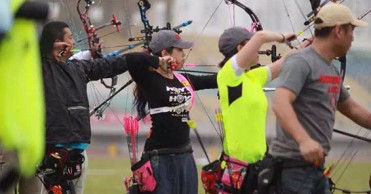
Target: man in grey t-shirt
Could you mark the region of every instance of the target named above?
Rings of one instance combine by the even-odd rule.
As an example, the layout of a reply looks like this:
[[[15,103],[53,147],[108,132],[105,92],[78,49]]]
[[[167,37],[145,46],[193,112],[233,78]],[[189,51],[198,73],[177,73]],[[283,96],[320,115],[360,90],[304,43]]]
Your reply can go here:
[[[293,108],[297,119],[310,137],[321,145],[323,149],[323,153],[327,154],[330,149],[330,143],[335,116],[336,104],[343,102],[350,97],[348,93],[342,84],[340,75],[336,67],[316,52],[314,48],[310,46],[292,55],[285,61],[278,79],[278,87],[289,92],[295,96],[295,100],[291,102]],[[272,143],[271,155],[287,158],[298,159],[303,158],[298,144],[295,139],[286,133],[285,129],[282,128],[281,119],[278,117],[279,122],[277,125],[277,135]],[[277,101],[277,97],[283,98],[277,92],[274,103],[274,108],[280,108],[275,111],[278,116],[286,110],[280,106],[275,106]],[[288,102],[289,98],[285,98],[280,100]],[[283,122],[288,121],[285,117]]]
[[[323,178],[323,172],[322,168],[325,156],[329,153],[336,109],[363,127],[371,129],[371,113],[356,103],[343,86],[340,74],[331,61],[339,56],[345,56],[353,40],[353,31],[355,26],[366,26],[368,24],[354,18],[349,8],[341,4],[329,3],[320,10],[315,21],[315,36],[312,46],[304,49],[287,58],[282,67],[278,80],[278,86],[273,101],[273,109],[277,118],[277,136],[273,139],[269,153],[274,157],[282,159],[283,163],[281,180],[284,193],[318,194],[330,192],[327,179]]]

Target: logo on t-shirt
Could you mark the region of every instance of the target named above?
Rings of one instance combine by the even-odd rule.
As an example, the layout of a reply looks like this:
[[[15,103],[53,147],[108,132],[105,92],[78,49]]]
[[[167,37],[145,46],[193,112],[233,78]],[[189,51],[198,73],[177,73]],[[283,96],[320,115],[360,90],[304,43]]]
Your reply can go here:
[[[169,92],[169,102],[171,105],[172,106],[178,106],[187,102],[188,101],[190,101],[192,97],[190,92],[184,87],[179,88],[177,87],[169,87],[167,86],[165,90]],[[182,107],[174,110],[171,111],[179,114],[184,113],[187,111],[186,107]],[[182,116],[181,114],[180,116]]]
[[[340,76],[320,75],[320,82],[328,85],[328,91],[330,98],[330,104],[333,109],[336,109],[338,98],[340,92],[340,88],[341,80]]]

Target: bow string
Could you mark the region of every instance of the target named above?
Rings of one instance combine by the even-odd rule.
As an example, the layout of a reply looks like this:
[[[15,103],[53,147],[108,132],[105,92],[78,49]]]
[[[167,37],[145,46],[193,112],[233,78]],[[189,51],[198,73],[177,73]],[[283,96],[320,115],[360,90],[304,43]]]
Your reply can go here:
[[[99,39],[97,31],[104,28],[109,26],[113,26],[116,28],[117,32],[121,32],[120,28],[121,22],[117,19],[115,15],[112,15],[112,20],[109,22],[98,27],[95,27],[92,23],[88,15],[90,8],[95,2],[91,0],[84,0],[85,2],[84,10],[80,10],[80,4],[82,0],[78,0],[77,5],[77,12],[83,25],[84,30],[87,35],[87,39],[89,47],[90,54],[93,59],[98,58],[103,58],[102,52],[94,47],[99,43],[100,39]],[[95,108],[90,111],[90,115],[94,114],[98,119],[102,119],[104,111],[110,106],[111,100],[106,100],[103,105],[99,105],[99,109],[95,109]],[[115,92],[118,79],[119,77],[115,76],[111,78],[111,83],[109,86],[102,78],[100,82],[106,87],[106,88],[110,90],[109,96],[112,96]],[[77,43],[81,42],[83,40],[79,40]]]

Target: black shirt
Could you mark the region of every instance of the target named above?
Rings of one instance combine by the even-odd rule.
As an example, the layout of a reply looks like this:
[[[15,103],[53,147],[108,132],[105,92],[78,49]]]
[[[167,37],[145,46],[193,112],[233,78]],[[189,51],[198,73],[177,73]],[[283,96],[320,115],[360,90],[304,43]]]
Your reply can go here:
[[[145,64],[136,62],[134,58],[127,57],[128,68],[133,80],[137,83],[147,100],[150,109],[154,108],[178,106],[183,103],[189,98],[191,97],[191,94],[179,80],[174,76],[173,80],[165,77],[154,71],[151,71],[149,67],[158,68],[158,58]],[[148,151],[161,148],[175,148],[190,144],[190,129],[186,121],[188,120],[189,115],[189,111],[185,109],[179,109],[176,111],[164,112],[151,115],[152,121],[151,133],[145,144],[144,151]],[[216,75],[200,76],[187,74],[183,76],[192,84],[194,90],[217,88]]]

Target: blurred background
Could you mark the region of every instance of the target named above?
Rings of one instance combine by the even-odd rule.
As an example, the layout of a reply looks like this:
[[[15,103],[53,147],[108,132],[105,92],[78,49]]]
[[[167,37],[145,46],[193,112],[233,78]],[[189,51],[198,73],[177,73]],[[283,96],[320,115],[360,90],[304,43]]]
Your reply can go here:
[[[151,7],[146,14],[150,24],[154,27],[165,27],[168,21],[173,27],[189,20],[193,21],[189,26],[182,28],[181,35],[183,39],[195,41],[195,46],[188,54],[186,70],[218,72],[217,65],[223,58],[218,49],[218,38],[225,29],[232,26],[242,26],[250,29],[251,19],[240,7],[228,5],[223,1],[215,0],[202,1],[198,0],[149,0]],[[87,186],[87,193],[98,193],[102,182],[99,176],[108,181],[103,184],[110,184],[114,192],[123,192],[123,187],[116,178],[126,175],[130,175],[127,143],[122,120],[124,116],[136,115],[132,106],[133,102],[132,93],[133,83],[114,97],[109,108],[104,112],[104,119],[100,120],[93,116],[91,118],[93,134],[93,140],[88,152],[91,159],[89,175]],[[93,24],[97,27],[110,21],[113,13],[122,23],[120,33],[116,32],[114,27],[108,27],[98,31],[98,35],[104,42],[104,54],[136,42],[129,42],[127,38],[141,36],[140,32],[143,27],[138,6],[136,0],[98,0],[90,7],[89,16]],[[371,172],[371,153],[370,144],[345,136],[334,134],[333,141],[333,148],[329,157],[329,163],[338,163],[333,175],[335,180],[340,186],[355,189],[368,188],[368,178]],[[264,30],[280,32],[294,32],[298,33],[307,28],[304,24],[307,19],[305,15],[311,11],[309,0],[241,0],[241,2],[253,10],[259,18]],[[350,88],[350,92],[354,99],[369,110],[371,110],[371,80],[369,76],[371,72],[371,26],[364,28],[356,28],[354,41],[352,47],[347,56],[347,65],[345,82]],[[217,90],[197,91],[197,100],[190,116],[196,121],[198,131],[209,155],[212,160],[216,159],[220,153],[222,147],[217,132],[221,131],[215,119],[215,111],[219,106],[217,96]],[[76,10],[77,0],[49,0],[52,10],[51,20],[63,20],[69,24],[77,41],[86,37],[82,24]],[[109,96],[109,90],[97,81],[89,84],[89,98],[92,109]],[[335,128],[364,137],[370,137],[368,130],[361,128],[348,119],[338,114]],[[371,0],[346,0],[342,3],[349,6],[356,17],[361,16],[371,8]],[[208,163],[193,132],[191,137],[195,152],[197,163],[201,166]],[[146,123],[140,122],[138,141],[138,148],[140,154],[150,126],[148,120]],[[267,137],[269,141],[275,133],[275,116],[269,108],[267,119]],[[131,79],[127,72],[118,78],[118,88]],[[299,41],[310,36],[313,30],[309,28],[299,36]],[[277,45],[277,52],[282,54],[288,51],[288,46]],[[270,56],[261,56],[260,61],[263,65],[271,63]],[[88,49],[88,44],[79,44],[78,49],[83,50]],[[365,16],[363,20],[371,23],[371,14]],[[275,92],[266,92],[269,101]],[[270,49],[272,45],[265,45],[262,50]],[[85,2],[81,1],[80,8],[84,9]],[[340,63],[334,60],[335,66],[340,67]],[[132,51],[141,51],[140,46]],[[274,82],[267,86],[274,87]],[[102,191],[106,191],[106,187],[102,187]],[[294,46],[299,43],[294,41]]]

